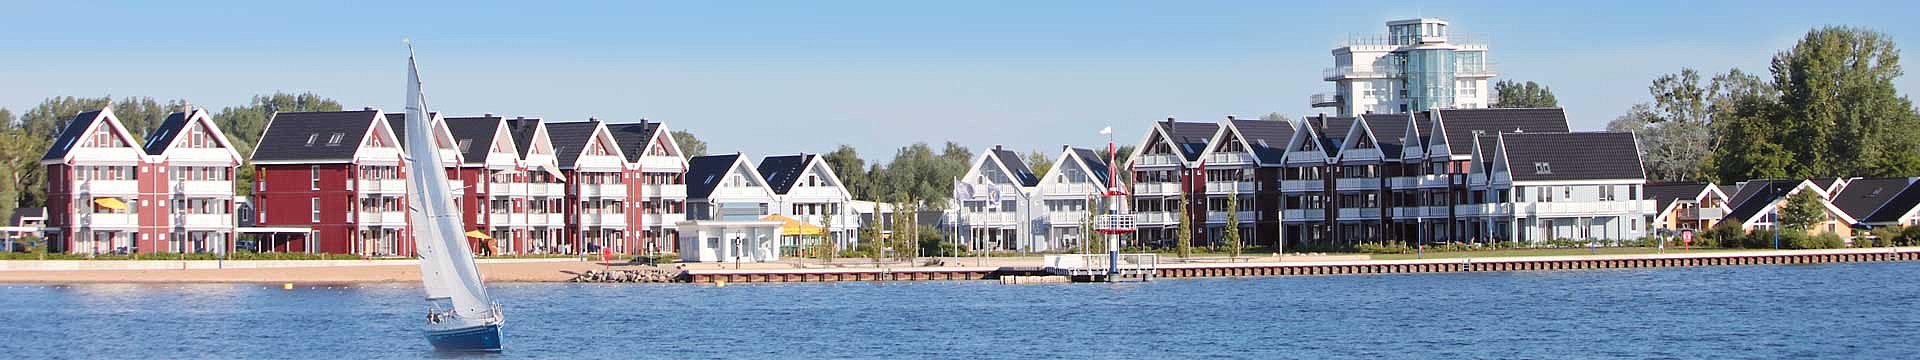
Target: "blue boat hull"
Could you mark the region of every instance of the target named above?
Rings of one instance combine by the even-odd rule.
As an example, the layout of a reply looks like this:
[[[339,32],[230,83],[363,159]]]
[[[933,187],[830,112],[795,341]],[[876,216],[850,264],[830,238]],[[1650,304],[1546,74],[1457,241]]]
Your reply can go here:
[[[427,339],[437,351],[452,352],[498,352],[502,350],[499,323],[481,326],[437,331],[428,331],[426,335]]]

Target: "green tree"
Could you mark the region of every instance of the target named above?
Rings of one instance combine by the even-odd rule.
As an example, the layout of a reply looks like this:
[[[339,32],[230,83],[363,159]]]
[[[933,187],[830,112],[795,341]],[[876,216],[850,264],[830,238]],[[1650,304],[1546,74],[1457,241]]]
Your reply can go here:
[[[675,130],[670,133],[675,142],[680,148],[684,156],[690,158],[696,156],[706,155],[708,150],[708,145],[690,132],[685,130]]]
[[[891,247],[894,252],[894,258],[898,260],[911,260],[915,255],[912,251],[916,248],[915,244],[918,239],[917,225],[915,215],[917,208],[910,197],[903,199],[895,205],[895,211],[894,231],[892,235]]]
[[[1785,209],[1781,210],[1779,218],[1782,227],[1786,229],[1805,231],[1821,221],[1825,220],[1826,210],[1822,204],[1819,196],[1810,191],[1801,191],[1789,196]]]
[[[1027,164],[1032,172],[1038,176],[1044,174],[1052,168],[1053,164],[1052,160],[1048,159],[1046,154],[1036,150],[1029,153],[1023,159]]]
[[[284,112],[309,112],[342,111],[342,106],[336,101],[310,92],[296,94],[278,92],[271,94],[253,96],[247,105],[223,108],[210,114],[210,118],[224,133],[234,145],[234,150],[247,160],[235,173],[235,186],[236,194],[245,195],[251,194],[254,181],[254,170],[250,164],[252,153],[271,118],[276,114]]]
[[[821,216],[819,227],[823,230],[818,237],[818,243],[814,246],[815,256],[825,262],[831,263],[837,255],[839,249],[832,236],[833,214],[825,214]]]
[[[1493,88],[1496,99],[1492,107],[1501,108],[1547,108],[1558,107],[1557,100],[1549,87],[1530,81],[1522,83],[1509,80],[1503,80],[1496,83]]]
[[[861,238],[856,247],[860,249],[873,262],[877,263],[884,258],[887,239],[883,239],[881,219],[877,213],[875,219],[861,228]]]
[[[1242,240],[1239,229],[1240,221],[1238,214],[1238,194],[1233,194],[1228,196],[1226,202],[1227,212],[1222,236],[1222,240],[1231,258],[1236,258],[1241,255],[1243,248]]]
[[[1775,55],[1771,65],[1774,83],[1779,88],[1782,119],[1787,131],[1797,134],[1784,143],[1788,150],[1800,156],[1801,161],[1795,162],[1797,173],[1813,176],[1857,175],[1875,177],[1920,175],[1920,138],[1916,128],[1920,121],[1910,100],[1897,94],[1893,81],[1902,74],[1898,61],[1899,52],[1890,37],[1881,32],[1849,27],[1825,27],[1811,31],[1791,49]]]
[[[844,144],[839,146],[833,151],[823,155],[823,159],[855,199],[873,199],[866,177],[865,169],[866,165],[853,147]]]
[[[37,162],[47,150],[52,138],[58,135],[78,113],[106,108],[111,103],[110,97],[84,98],[67,97],[50,97],[22,114],[18,120],[17,128],[20,132],[11,134],[5,145],[8,157],[6,161],[10,183],[17,188],[15,204],[19,207],[39,207],[45,205],[45,192],[46,186],[43,167]]]
[[[1192,222],[1190,218],[1190,207],[1188,203],[1186,194],[1183,190],[1175,203],[1179,207],[1178,218],[1178,232],[1175,245],[1177,256],[1184,259],[1191,256],[1192,246]]]

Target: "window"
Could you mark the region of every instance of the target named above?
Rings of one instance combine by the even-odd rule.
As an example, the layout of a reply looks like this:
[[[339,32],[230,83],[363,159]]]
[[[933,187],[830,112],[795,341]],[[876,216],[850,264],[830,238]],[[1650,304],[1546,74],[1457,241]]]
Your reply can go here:
[[[314,145],[318,138],[318,134],[310,134],[308,139],[306,141],[305,146],[310,147]]]
[[[1553,173],[1550,166],[1550,163],[1546,162],[1535,162],[1534,166],[1536,174],[1551,174]]]
[[[311,214],[310,221],[316,223],[320,222],[320,200],[318,197],[310,199],[310,208]]]
[[[310,190],[319,190],[320,185],[320,174],[318,165],[310,166]]]
[[[326,146],[339,146],[344,138],[345,133],[333,133],[330,137]]]

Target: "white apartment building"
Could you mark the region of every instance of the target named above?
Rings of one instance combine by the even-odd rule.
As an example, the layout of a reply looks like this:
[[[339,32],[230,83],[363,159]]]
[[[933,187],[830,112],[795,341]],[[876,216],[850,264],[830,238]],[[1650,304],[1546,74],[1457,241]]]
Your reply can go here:
[[[1342,117],[1373,113],[1409,113],[1437,109],[1489,107],[1491,80],[1496,74],[1494,64],[1488,61],[1486,44],[1483,37],[1450,31],[1448,20],[1420,18],[1387,22],[1388,34],[1351,36],[1332,50],[1335,65],[1323,71],[1323,80],[1334,83],[1334,92],[1313,95],[1309,100],[1313,107],[1332,108]]]

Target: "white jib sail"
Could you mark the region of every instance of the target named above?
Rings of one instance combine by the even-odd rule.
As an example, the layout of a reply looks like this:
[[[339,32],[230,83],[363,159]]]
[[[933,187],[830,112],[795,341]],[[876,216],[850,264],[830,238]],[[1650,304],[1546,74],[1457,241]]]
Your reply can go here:
[[[405,112],[405,151],[409,162],[408,182],[411,190],[409,211],[417,248],[421,249],[421,267],[429,298],[450,298],[457,313],[466,318],[480,318],[493,316],[491,302],[485,291],[464,234],[461,212],[451,208],[452,195],[438,149],[434,144],[437,134],[431,129],[416,65],[409,46],[407,90],[407,102]]]

